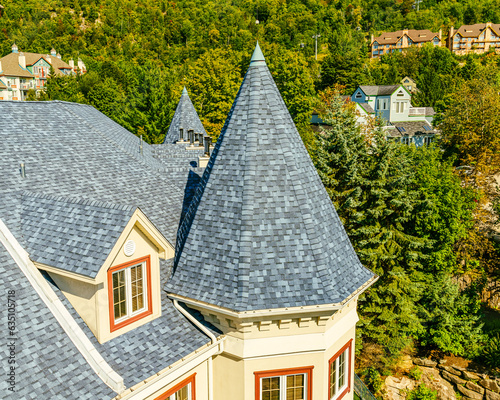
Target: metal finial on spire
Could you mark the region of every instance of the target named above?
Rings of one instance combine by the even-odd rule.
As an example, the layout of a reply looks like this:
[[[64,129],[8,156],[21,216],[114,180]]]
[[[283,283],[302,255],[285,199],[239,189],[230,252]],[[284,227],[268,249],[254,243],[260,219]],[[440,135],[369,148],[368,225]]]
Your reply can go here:
[[[186,87],[184,86],[182,91],[182,95],[187,95],[188,93]]]
[[[250,61],[250,66],[259,66],[266,65],[265,58],[263,54],[259,45],[258,40],[254,51]]]

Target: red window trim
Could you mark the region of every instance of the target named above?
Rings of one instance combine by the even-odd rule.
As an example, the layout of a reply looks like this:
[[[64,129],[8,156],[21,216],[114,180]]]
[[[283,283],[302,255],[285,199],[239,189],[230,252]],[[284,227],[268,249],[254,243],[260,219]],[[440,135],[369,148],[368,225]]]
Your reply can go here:
[[[154,400],[165,400],[176,392],[189,384],[191,384],[191,400],[196,400],[195,392],[195,377],[196,373],[193,374],[186,379],[182,381],[178,384],[173,387],[166,392],[155,398]]]
[[[330,375],[331,365],[345,350],[349,348],[348,357],[348,372],[347,370],[348,378],[348,384],[345,390],[336,397],[335,400],[341,400],[345,395],[351,391],[351,370],[352,362],[351,364],[352,356],[352,345],[353,339],[350,339],[347,344],[346,344],[329,360],[328,367],[328,371],[327,390],[329,400],[330,398]]]
[[[307,374],[307,400],[312,400],[312,374],[314,366],[309,366],[305,367],[302,367],[287,369],[272,370],[264,371],[254,372],[255,378],[255,400],[261,400],[260,385],[260,379],[267,377],[274,377],[278,376],[299,374],[303,373]]]
[[[128,262],[113,267],[109,269],[107,274],[108,284],[108,295],[109,309],[110,327],[110,331],[113,332],[121,328],[152,314],[152,304],[151,281],[151,268],[150,255]],[[147,295],[148,308],[144,312],[119,323],[115,324],[114,318],[113,297],[112,276],[113,272],[138,264],[142,263],[146,262]]]

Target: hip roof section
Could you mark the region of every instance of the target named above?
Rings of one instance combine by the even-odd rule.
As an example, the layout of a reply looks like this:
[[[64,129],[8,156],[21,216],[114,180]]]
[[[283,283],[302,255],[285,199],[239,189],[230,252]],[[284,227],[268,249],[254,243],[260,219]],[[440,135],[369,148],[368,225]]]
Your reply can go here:
[[[375,275],[361,265],[330,199],[316,171],[258,47],[222,131],[189,210],[178,233],[176,263],[173,276],[166,286],[167,291],[204,302],[238,311],[326,304],[342,302]]]

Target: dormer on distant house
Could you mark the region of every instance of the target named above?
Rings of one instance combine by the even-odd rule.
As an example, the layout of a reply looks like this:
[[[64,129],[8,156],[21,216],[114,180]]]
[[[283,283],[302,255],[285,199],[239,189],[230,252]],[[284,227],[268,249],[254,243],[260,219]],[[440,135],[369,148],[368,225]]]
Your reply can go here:
[[[383,121],[385,129],[389,138],[397,138],[402,142],[407,144],[414,143],[418,146],[426,144],[429,145],[436,133],[431,124],[434,116],[434,111],[432,107],[413,107],[411,104],[411,93],[401,84],[399,85],[377,86],[360,86],[356,89],[351,97],[351,100],[360,104],[366,104],[373,108],[376,116],[380,117]]]
[[[442,31],[436,32],[435,33],[428,30],[402,30],[400,31],[384,33],[377,37],[371,36],[371,40],[370,44],[371,48],[371,58],[378,57],[384,54],[392,53],[397,51],[401,52],[405,48],[412,46],[416,46],[419,47],[426,43],[431,43],[435,46],[441,46]]]
[[[39,269],[46,271],[78,312],[100,343],[102,343],[161,316],[159,260],[173,257],[173,247],[154,226],[140,209],[95,201],[78,200],[27,192],[22,195],[21,227],[31,259]]]
[[[415,81],[411,78],[407,76],[403,78],[400,83],[404,86],[409,93],[412,94],[417,91],[417,86]]]
[[[493,49],[498,53],[500,53],[500,24],[494,24],[489,22],[470,25],[462,25],[457,31],[452,26],[450,29],[447,41],[447,47],[454,53],[458,55],[463,55],[471,53],[480,54],[487,52],[491,49]]]
[[[28,90],[33,89],[37,92],[44,89],[52,67],[55,76],[69,75],[74,73],[74,68],[68,64],[61,60],[61,55],[57,53],[55,49],[51,50],[50,54],[44,55],[45,54],[20,52],[18,46],[14,43],[12,46],[12,52],[4,57],[0,58],[0,78],[6,85],[8,89],[0,90],[0,100],[25,100]]]

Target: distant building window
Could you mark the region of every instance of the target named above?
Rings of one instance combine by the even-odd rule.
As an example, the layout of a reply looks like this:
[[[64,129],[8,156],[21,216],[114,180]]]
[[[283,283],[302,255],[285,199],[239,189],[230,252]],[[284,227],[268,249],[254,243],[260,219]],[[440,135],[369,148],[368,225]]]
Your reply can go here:
[[[379,46],[377,42],[374,42],[373,44],[373,48],[376,49],[378,49],[378,45]]]
[[[108,280],[110,315],[110,327],[112,332],[115,330],[134,322],[152,313],[151,282],[150,257],[149,256],[113,267],[108,270]]]
[[[256,400],[312,400],[312,371],[313,367],[298,368],[269,371],[255,372],[256,386]]]
[[[361,92],[358,91],[355,96],[355,98],[358,98],[356,99],[362,98],[362,96]]]
[[[338,352],[329,360],[329,400],[340,400],[343,396],[351,390],[351,362],[352,340],[351,340]]]
[[[399,101],[395,103],[395,109],[396,113],[403,113],[406,107],[406,102]]]
[[[188,378],[184,380],[177,385],[170,389],[165,393],[154,399],[155,400],[195,400],[195,373]]]
[[[378,99],[377,102],[377,109],[380,110],[388,110],[388,103],[389,105],[388,99]]]
[[[433,138],[431,137],[425,137],[424,140],[424,144],[428,146],[429,145],[432,143]]]
[[[403,136],[405,137],[402,137],[401,141],[402,143],[407,145],[410,144],[410,138],[407,136]]]
[[[440,41],[438,37],[435,37],[433,40],[433,44],[435,45],[439,45]]]

